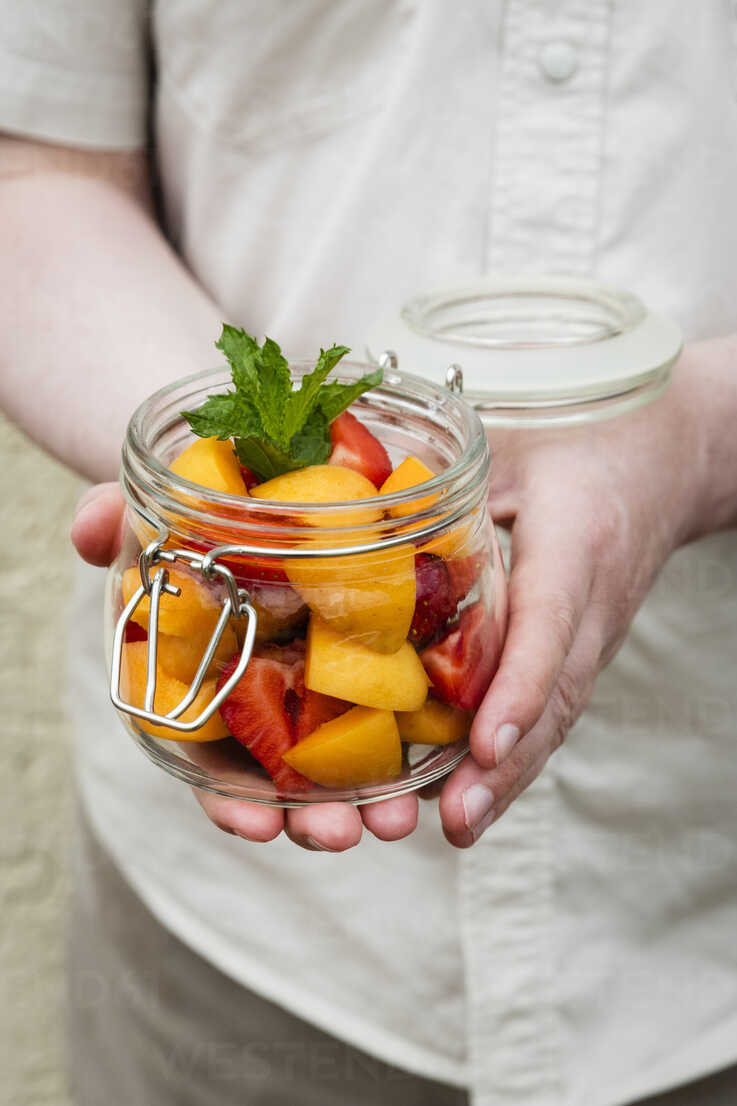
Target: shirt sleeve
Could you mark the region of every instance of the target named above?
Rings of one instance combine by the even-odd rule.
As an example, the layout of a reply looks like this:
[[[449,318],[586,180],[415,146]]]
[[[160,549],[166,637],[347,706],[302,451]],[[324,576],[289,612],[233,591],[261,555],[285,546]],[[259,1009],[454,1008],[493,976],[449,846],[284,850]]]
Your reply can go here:
[[[146,142],[149,87],[148,42],[149,0],[0,0],[0,130],[66,145],[111,150],[135,149]]]

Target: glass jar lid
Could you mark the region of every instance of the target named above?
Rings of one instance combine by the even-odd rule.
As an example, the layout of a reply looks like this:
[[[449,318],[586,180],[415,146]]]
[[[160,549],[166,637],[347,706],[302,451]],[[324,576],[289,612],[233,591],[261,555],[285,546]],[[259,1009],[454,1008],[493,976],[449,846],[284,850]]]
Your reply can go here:
[[[486,425],[546,425],[552,422],[569,424],[607,417],[651,401],[664,389],[682,346],[681,332],[675,322],[650,310],[633,294],[583,278],[523,275],[515,277],[485,278],[471,284],[418,296],[373,328],[367,342],[367,356],[377,362],[384,350],[395,351],[397,366],[444,384],[449,379],[462,383],[464,398],[478,411]]]

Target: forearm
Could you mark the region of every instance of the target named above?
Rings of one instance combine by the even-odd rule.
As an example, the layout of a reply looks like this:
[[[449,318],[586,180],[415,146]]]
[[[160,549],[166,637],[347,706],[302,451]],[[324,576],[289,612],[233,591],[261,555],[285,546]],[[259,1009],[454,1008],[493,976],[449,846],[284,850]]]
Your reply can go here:
[[[122,437],[131,411],[147,394],[174,378],[214,363],[213,343],[221,315],[168,246],[149,210],[144,155],[79,155],[0,138],[0,223],[3,245],[0,251],[0,280],[5,294],[0,299],[0,401],[10,417],[46,449],[94,481],[116,476]]]

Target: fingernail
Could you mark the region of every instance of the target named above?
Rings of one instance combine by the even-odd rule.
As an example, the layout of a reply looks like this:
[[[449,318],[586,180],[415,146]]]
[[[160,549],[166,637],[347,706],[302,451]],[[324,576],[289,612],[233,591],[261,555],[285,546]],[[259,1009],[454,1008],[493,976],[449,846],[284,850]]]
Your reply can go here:
[[[474,784],[464,791],[462,797],[466,826],[472,833],[475,839],[492,823],[495,812],[493,808],[494,798],[493,792],[487,787],[481,784]]]
[[[516,744],[520,736],[520,731],[518,727],[512,724],[506,723],[497,728],[495,739],[495,756],[497,765],[501,764],[508,756]]]
[[[305,838],[305,844],[307,848],[316,851],[335,852],[339,851],[330,848],[322,844],[310,835]]]

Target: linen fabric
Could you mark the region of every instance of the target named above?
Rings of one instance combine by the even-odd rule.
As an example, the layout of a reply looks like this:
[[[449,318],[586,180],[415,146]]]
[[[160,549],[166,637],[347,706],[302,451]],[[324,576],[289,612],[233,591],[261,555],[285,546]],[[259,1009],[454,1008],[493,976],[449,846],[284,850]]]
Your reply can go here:
[[[80,811],[74,850],[74,892],[69,929],[68,1041],[75,1106],[151,1106],[285,1106],[396,1106],[468,1106],[467,1092],[395,1068],[322,1031],[248,990],[189,949],[152,915],[124,879]],[[634,1106],[733,1106],[737,1096],[737,1066],[639,1102]]]
[[[632,0],[423,1],[244,0],[58,1],[40,10],[2,0],[4,40],[0,47],[0,126],[17,133],[86,146],[125,149],[147,141],[145,104],[149,102],[168,234],[229,319],[278,339],[292,356],[307,355],[335,339],[361,349],[374,320],[421,291],[493,273],[529,270],[589,275],[631,289],[654,308],[677,317],[688,340],[735,330],[737,131],[737,9],[721,0],[643,5]],[[100,589],[92,570],[81,570],[71,659],[82,787],[94,828],[150,911],[179,938],[234,980],[385,1061],[469,1089],[476,1106],[616,1106],[727,1065],[737,1059],[737,686],[737,532],[730,530],[680,550],[669,562],[616,658],[599,680],[590,708],[539,780],[468,854],[446,847],[430,805],[412,839],[388,846],[368,838],[346,856],[304,854],[284,840],[262,848],[231,839],[206,824],[184,786],[152,768],[123,736],[107,702],[99,635]],[[151,49],[155,81],[146,89],[146,50]]]

